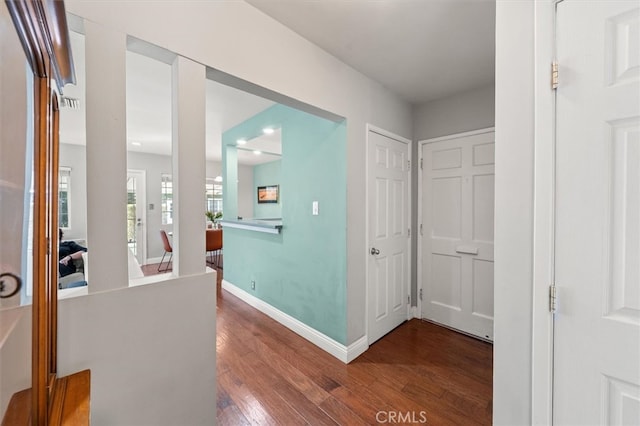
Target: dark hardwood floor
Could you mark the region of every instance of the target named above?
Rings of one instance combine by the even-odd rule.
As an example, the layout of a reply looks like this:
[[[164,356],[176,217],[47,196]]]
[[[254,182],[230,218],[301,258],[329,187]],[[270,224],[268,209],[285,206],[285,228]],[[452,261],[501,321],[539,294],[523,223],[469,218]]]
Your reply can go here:
[[[223,290],[217,306],[217,419],[219,425],[336,425],[407,424],[454,425],[492,424],[492,345],[420,320],[408,321],[371,346],[369,350],[348,365],[341,362],[227,292]]]

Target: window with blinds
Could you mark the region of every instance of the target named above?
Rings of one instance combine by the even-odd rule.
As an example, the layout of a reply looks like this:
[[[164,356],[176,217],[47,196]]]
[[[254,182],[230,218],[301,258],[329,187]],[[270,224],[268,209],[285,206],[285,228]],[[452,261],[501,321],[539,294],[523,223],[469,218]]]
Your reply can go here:
[[[173,197],[172,176],[169,174],[161,174],[161,202],[162,224],[167,225],[172,224],[173,204]]]
[[[70,195],[71,173],[71,167],[59,167],[59,172],[58,188],[59,202],[58,200],[59,207],[58,218],[60,228],[70,228]]]

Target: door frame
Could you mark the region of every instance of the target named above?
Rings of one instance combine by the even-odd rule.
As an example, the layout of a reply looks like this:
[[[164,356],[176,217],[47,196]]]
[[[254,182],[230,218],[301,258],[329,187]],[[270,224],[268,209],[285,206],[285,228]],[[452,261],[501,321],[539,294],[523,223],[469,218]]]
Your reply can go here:
[[[517,199],[524,204],[517,208],[495,212],[507,225],[496,224],[496,234],[503,238],[522,211],[531,212],[531,216],[523,219],[527,227],[526,238],[518,243],[518,248],[527,246],[526,260],[521,263],[527,268],[514,277],[523,291],[516,299],[494,298],[494,308],[498,314],[494,319],[494,418],[504,423],[527,416],[529,424],[552,424],[552,369],[553,361],[552,316],[549,311],[549,286],[553,277],[554,135],[555,94],[550,85],[551,67],[554,57],[554,24],[555,8],[559,0],[497,3],[496,38],[496,91],[495,95],[496,159],[496,182],[501,182],[496,191],[496,200],[505,197],[505,180],[516,180],[531,197]],[[509,405],[515,388],[516,392],[527,391],[526,400],[516,407]],[[512,348],[525,346],[529,356],[524,358],[514,358]],[[517,149],[509,145],[513,139],[518,139]],[[502,275],[508,271],[507,266],[499,268]],[[529,380],[524,384],[521,376],[526,376]]]
[[[417,280],[416,287],[417,291],[416,318],[422,319],[422,299],[420,296],[420,290],[423,290],[423,270],[422,266],[423,246],[422,238],[423,236],[423,224],[422,220],[423,216],[423,182],[424,174],[422,166],[423,162],[423,150],[425,145],[471,136],[488,133],[495,132],[495,127],[485,128],[428,139],[418,141],[418,156],[420,165],[418,168],[418,191],[416,199],[417,205],[417,223],[418,229],[417,236],[417,255],[416,259],[417,265]]]
[[[146,170],[142,169],[127,169],[127,179],[130,173],[138,174],[141,178],[143,185],[143,189],[140,194],[140,202],[143,207],[140,217],[142,218],[142,234],[143,238],[142,245],[141,258],[142,260],[141,265],[147,264],[147,225],[146,202]],[[137,249],[141,246],[137,240]],[[138,189],[136,185],[136,192],[138,192]]]
[[[411,245],[411,241],[415,231],[411,227],[411,221],[412,201],[411,172],[414,165],[412,159],[412,140],[403,137],[378,127],[369,123],[366,124],[365,148],[365,216],[365,245],[363,249],[366,257],[365,268],[365,334],[367,341],[367,345],[369,345],[369,286],[370,282],[369,271],[369,266],[370,230],[370,217],[368,208],[369,204],[369,192],[370,188],[369,181],[370,176],[369,171],[369,160],[370,132],[376,133],[407,145],[408,151],[408,160],[411,166],[407,172],[408,185],[407,210],[407,224],[412,233],[411,237],[407,238],[407,279],[406,290],[408,295],[411,296],[411,264],[412,260]],[[408,303],[406,315],[408,321],[411,317],[411,303]]]
[[[556,91],[551,89],[549,80],[551,64],[555,59],[556,44],[555,35],[557,6],[564,0],[548,0],[534,5],[535,23],[533,27],[535,37],[533,79],[535,83],[532,105],[535,118],[532,123],[534,133],[533,140],[534,161],[533,166],[533,201],[532,259],[531,354],[531,424],[553,424],[553,346],[554,337],[553,330],[554,316],[549,310],[549,288],[555,277],[555,248],[556,148]]]

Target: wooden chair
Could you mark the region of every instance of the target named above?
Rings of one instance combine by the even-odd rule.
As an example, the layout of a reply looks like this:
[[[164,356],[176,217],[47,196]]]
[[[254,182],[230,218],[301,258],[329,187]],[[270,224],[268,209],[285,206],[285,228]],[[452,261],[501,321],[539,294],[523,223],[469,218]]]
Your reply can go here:
[[[208,263],[218,268],[220,267],[220,257],[223,246],[223,238],[222,229],[206,229],[206,249],[208,256],[207,264]]]
[[[164,230],[160,230],[160,232],[161,238],[163,242],[164,250],[163,256],[160,263],[158,267],[158,272],[166,272],[169,268],[172,258],[172,247],[170,243],[167,235],[165,231]],[[161,270],[161,266],[167,253],[171,253],[165,269]]]

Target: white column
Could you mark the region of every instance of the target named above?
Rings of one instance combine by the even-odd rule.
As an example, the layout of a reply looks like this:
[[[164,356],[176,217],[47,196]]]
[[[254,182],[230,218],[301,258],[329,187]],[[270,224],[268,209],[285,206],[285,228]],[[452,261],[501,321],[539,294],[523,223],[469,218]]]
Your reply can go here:
[[[182,276],[205,273],[205,230],[206,226],[205,181],[206,167],[205,154],[205,66],[178,56],[173,64],[172,75],[172,155],[174,203],[173,270],[175,275]]]
[[[496,4],[496,104],[495,121],[496,133],[495,156],[495,224],[494,339],[493,416],[493,424],[499,425],[532,424],[532,317],[534,222],[534,163],[536,106],[535,50],[537,42],[535,0],[513,2],[500,0]],[[553,3],[547,2],[549,8]]]
[[[86,148],[87,178],[87,241],[89,254],[88,263],[89,292],[103,291],[128,286],[126,222],[126,175],[127,171],[126,130],[126,35],[106,28],[90,21],[85,21],[86,45],[86,126],[87,144]]]

